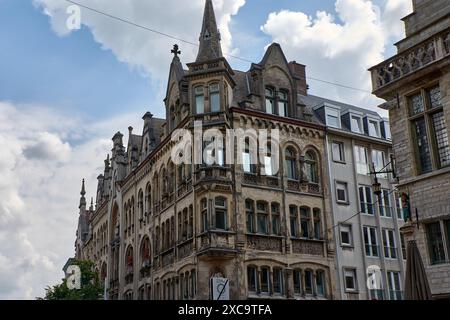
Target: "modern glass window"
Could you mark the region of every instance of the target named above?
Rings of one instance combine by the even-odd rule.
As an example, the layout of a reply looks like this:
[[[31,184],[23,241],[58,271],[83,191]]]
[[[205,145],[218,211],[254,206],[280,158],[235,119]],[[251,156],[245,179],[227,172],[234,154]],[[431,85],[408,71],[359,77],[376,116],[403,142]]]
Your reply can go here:
[[[297,172],[296,157],[297,159],[295,150],[291,147],[286,148],[285,157],[285,163],[286,171],[288,179],[298,179]]]
[[[387,272],[387,276],[389,291],[389,296],[390,300],[402,300],[403,298],[403,293],[401,287],[401,277],[400,272],[393,271],[389,271]]]
[[[269,233],[268,226],[268,216],[269,218],[268,211],[268,206],[266,202],[257,201],[257,231],[258,233],[267,234]]]
[[[273,271],[273,292],[276,294],[283,294],[283,278],[282,269],[280,268],[274,268]]]
[[[336,182],[336,199],[338,203],[342,203],[346,204],[349,202],[348,199],[348,192],[347,183],[343,182]]]
[[[198,86],[197,88],[196,86],[194,90],[195,94],[195,101],[196,109],[195,109],[197,114],[202,114],[205,112],[204,99],[204,87],[202,86]]]
[[[218,112],[221,110],[220,101],[220,91],[219,84],[217,83],[215,84],[211,84],[209,87],[209,91],[210,111],[212,112]]]
[[[363,231],[365,247],[366,256],[370,256],[377,257],[379,256],[378,251],[378,247],[377,236],[376,232],[377,232],[375,227],[371,227],[363,226]]]
[[[269,289],[270,273],[269,267],[261,267],[260,274],[260,289],[261,293],[269,293]]]
[[[301,237],[305,238],[309,238],[310,236],[310,209],[308,208],[303,207],[301,208],[300,209],[300,215],[301,233]]]
[[[375,172],[379,172],[378,177],[383,178],[387,178],[387,177],[386,173],[382,173],[380,172],[386,171],[385,164],[385,155],[383,151],[377,150],[372,150],[372,161],[374,164],[374,166]]]
[[[374,215],[373,201],[372,198],[372,191],[371,187],[365,186],[360,186],[359,189],[359,196],[360,200],[361,212],[366,214],[373,215]]]
[[[383,241],[384,253],[385,258],[391,258],[393,259],[397,258],[397,250],[394,235],[394,231],[389,229],[383,229],[382,232]]]
[[[379,201],[378,200],[380,216],[385,217],[392,217],[392,210],[390,202],[390,191],[386,189],[382,189],[382,193],[381,193]]]
[[[257,289],[257,272],[256,267],[250,266],[248,267],[247,268],[247,273],[248,291],[251,292],[256,293]]]
[[[353,242],[352,229],[351,225],[346,224],[342,224],[339,226],[340,232],[340,237],[341,245],[344,246],[353,246]]]
[[[450,165],[450,148],[447,130],[443,110],[441,92],[438,84],[435,86],[409,97],[410,120],[413,133],[415,137],[414,141],[415,145],[417,169],[418,173],[421,174]],[[433,165],[432,154],[437,161]]]
[[[267,88],[265,89],[266,101],[266,113],[273,114],[274,112],[274,101],[275,103],[274,94],[274,90],[271,88]]]
[[[288,112],[288,95],[286,91],[279,91],[278,94],[278,115],[283,117],[287,116]]]
[[[305,164],[306,174],[309,182],[316,183],[320,182],[319,181],[318,176],[318,166],[316,157],[314,152],[310,151],[308,151],[305,156]]]
[[[367,175],[369,172],[368,159],[367,148],[360,146],[355,146],[355,160],[358,174]]]
[[[290,226],[291,236],[294,237],[298,237],[299,233],[298,232],[298,211],[296,206],[291,206],[289,207],[290,217]]]
[[[344,269],[344,277],[345,291],[348,292],[352,292],[357,291],[356,272],[356,270],[354,269]]]
[[[248,199],[245,201],[246,213],[246,218],[247,232],[251,233],[255,233],[256,232],[255,223],[255,216],[254,203],[252,200]]]
[[[215,225],[216,229],[226,230],[227,228],[227,203],[226,198],[221,197],[217,197],[216,199],[215,197]]]
[[[272,234],[276,235],[280,235],[281,234],[280,227],[280,205],[277,203],[272,203],[271,205],[271,209],[272,229]]]
[[[333,161],[338,162],[345,162],[344,143],[335,141],[333,141],[332,144],[332,157]]]
[[[444,244],[439,220],[438,222],[430,223],[426,225],[426,229],[427,235],[430,258],[432,264],[436,264],[445,263],[445,259]]]
[[[369,120],[368,123],[368,132],[370,136],[375,137],[380,137],[380,131],[379,122],[374,120]]]
[[[302,274],[301,270],[297,269],[296,268],[293,272],[294,291],[294,295],[295,294],[299,295],[302,294]]]
[[[205,198],[201,200],[201,231],[204,232],[207,230],[208,230],[208,216],[207,203],[207,199]],[[181,216],[179,213],[179,217]]]
[[[351,118],[351,131],[357,133],[362,133],[362,122],[361,117],[352,115]]]
[[[402,257],[405,261],[407,257],[406,247],[406,243],[404,235],[401,232],[400,235],[401,247],[402,253]]]

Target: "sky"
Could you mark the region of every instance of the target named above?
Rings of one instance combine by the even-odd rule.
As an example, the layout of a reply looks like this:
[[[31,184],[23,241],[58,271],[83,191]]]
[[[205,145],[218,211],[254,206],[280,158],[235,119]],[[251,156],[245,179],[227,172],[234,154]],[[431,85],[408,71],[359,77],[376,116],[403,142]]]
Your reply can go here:
[[[81,29],[69,30],[65,24],[69,16],[66,10],[71,4],[64,0],[0,0],[0,156],[0,299],[33,299],[44,294],[44,288],[60,281],[63,276],[62,268],[68,257],[73,256],[81,179],[86,178],[87,196],[93,196],[96,191],[96,177],[102,171],[103,160],[112,147],[110,138],[118,131],[125,132],[130,124],[138,132],[142,130],[142,116],[147,110],[159,117],[164,117],[163,101],[171,57],[170,51],[174,43],[180,44],[182,63],[194,62],[197,47],[132,26],[81,8]],[[411,0],[213,0],[222,37],[223,52],[259,63],[269,43],[280,43],[289,61],[294,60],[307,66],[307,76],[365,90],[357,91],[309,80],[310,93],[385,113],[377,107],[382,101],[372,96],[368,68],[395,54],[394,43],[404,37],[402,18],[411,12]],[[129,0],[76,0],[98,10],[191,42],[197,42],[201,26],[204,0]],[[250,63],[227,56],[228,60],[234,69],[248,70]]]

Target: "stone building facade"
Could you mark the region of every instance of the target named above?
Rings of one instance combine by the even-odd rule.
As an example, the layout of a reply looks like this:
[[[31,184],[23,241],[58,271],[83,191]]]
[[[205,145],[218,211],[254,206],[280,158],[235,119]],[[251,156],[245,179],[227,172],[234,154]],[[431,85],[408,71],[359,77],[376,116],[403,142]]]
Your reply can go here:
[[[413,0],[413,13],[404,18],[406,33],[406,37],[397,43],[398,54],[371,69],[374,94],[388,101],[380,107],[389,110],[394,151],[396,160],[397,173],[400,180],[399,188],[404,197],[404,208],[408,207],[409,196],[410,217],[408,223],[401,229],[407,240],[415,239],[424,262],[433,297],[439,298],[450,297],[450,150],[448,138],[450,122],[450,2],[443,0]]]

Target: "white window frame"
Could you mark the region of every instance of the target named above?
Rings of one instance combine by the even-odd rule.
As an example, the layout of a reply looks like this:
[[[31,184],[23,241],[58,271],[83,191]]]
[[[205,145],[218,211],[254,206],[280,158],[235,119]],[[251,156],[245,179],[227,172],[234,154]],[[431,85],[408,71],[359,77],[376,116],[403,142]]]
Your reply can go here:
[[[343,163],[345,163],[345,147],[344,142],[338,141],[332,141],[331,148],[331,152],[332,158],[334,162]],[[338,146],[339,155],[339,159],[336,159],[334,149],[335,151],[334,145]]]
[[[335,188],[336,202],[339,204],[349,204],[348,183],[340,181],[335,181]],[[345,188],[341,189],[344,190],[345,196],[345,200],[340,200],[338,191],[340,190],[339,186],[343,186]]]
[[[326,106],[325,109],[325,116],[326,124],[327,126],[339,129],[341,128],[340,110],[341,109],[330,106]],[[337,125],[333,125],[329,123],[328,118],[329,120],[329,116],[337,119]]]
[[[375,214],[376,209],[374,206],[373,201],[374,199],[372,187],[364,185],[359,185],[358,188],[358,197],[360,204],[363,203],[367,205],[370,204],[372,205],[372,213],[369,213],[368,207],[366,208],[362,208],[361,206],[361,210],[362,214],[369,216],[374,216]],[[371,190],[370,191],[371,199],[370,203],[369,200],[367,197],[367,189]],[[360,188],[363,188],[363,199],[361,199],[360,190]],[[365,212],[366,210],[367,208],[367,212]]]
[[[351,131],[355,133],[362,134],[363,134],[363,127],[362,118],[360,115],[352,114],[351,112],[350,117],[350,123]],[[357,127],[356,129],[353,125],[353,119],[357,120],[359,129],[357,130],[356,131]]]
[[[365,255],[369,257],[380,257],[380,248],[378,244],[379,243],[378,238],[377,232],[377,228],[372,226],[363,226],[363,238],[364,238],[364,230],[367,230],[367,236],[368,234],[367,240],[368,238],[368,243],[365,242],[365,239],[362,240],[364,241],[364,246],[369,245],[369,254],[367,254],[366,249],[365,247],[364,249]],[[374,230],[375,239],[375,243],[372,243],[372,238],[370,232],[370,230]],[[374,255],[373,250],[373,246],[376,246],[377,248],[377,255]]]
[[[402,282],[401,273],[398,271],[389,271],[387,272],[389,295],[389,299],[391,299],[391,291],[400,292],[402,292]],[[396,283],[395,280],[394,276],[399,277],[397,278],[399,287],[398,288],[394,288]]]
[[[368,135],[372,137],[379,138],[381,137],[380,122],[380,121],[371,117],[367,117],[367,131]],[[375,135],[371,133],[371,123],[375,124]]]
[[[395,233],[393,229],[384,228],[383,230],[382,228],[383,238],[383,247],[384,257],[387,259],[398,259],[398,250],[396,244]],[[396,249],[395,250],[395,257],[392,257],[390,249],[392,248]],[[392,239],[393,243],[391,243],[391,239],[389,237],[389,233],[392,233]],[[384,241],[386,238],[386,244],[385,241]]]
[[[344,247],[353,247],[353,242],[352,225],[350,224],[340,224],[339,227],[339,233],[340,241],[340,245]],[[348,233],[349,237],[349,243],[347,243],[343,242],[342,235],[342,233],[343,231]]]
[[[374,168],[375,172],[385,171],[389,168],[385,168],[386,162],[385,152],[382,150],[372,149],[372,154],[371,152],[372,157],[372,161],[374,164]],[[377,177],[387,179],[387,174],[385,173],[379,173]],[[380,160],[379,156],[381,155],[381,159],[382,162],[381,164],[377,161]]]
[[[356,268],[345,268],[344,266],[343,271],[343,279],[345,292],[352,293],[358,292],[358,288],[357,275]],[[353,279],[354,288],[348,288],[347,285],[347,280],[346,282],[347,275],[350,275]]]
[[[368,148],[364,146],[356,145],[354,147],[355,158],[355,162],[357,173],[363,175],[368,175],[369,171],[369,165]],[[362,162],[361,155],[361,150],[365,151],[364,152],[365,163]],[[364,173],[362,168],[364,165]]]

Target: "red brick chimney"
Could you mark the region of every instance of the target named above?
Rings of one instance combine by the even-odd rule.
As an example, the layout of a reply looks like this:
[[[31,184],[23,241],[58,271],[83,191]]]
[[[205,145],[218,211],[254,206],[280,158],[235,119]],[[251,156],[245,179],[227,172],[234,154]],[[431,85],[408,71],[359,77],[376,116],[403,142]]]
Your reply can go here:
[[[298,93],[303,95],[306,96],[307,94],[308,87],[306,81],[306,66],[302,64],[297,63],[296,61],[293,61],[288,63],[291,72],[294,77],[295,82],[297,91]]]

